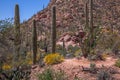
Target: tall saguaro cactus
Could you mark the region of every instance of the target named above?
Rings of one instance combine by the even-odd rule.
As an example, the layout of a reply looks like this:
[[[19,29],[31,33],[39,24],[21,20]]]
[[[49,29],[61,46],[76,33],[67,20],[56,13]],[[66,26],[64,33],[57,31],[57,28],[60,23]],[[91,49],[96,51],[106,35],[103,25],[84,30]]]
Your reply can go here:
[[[84,27],[88,28],[89,26],[89,18],[88,13],[89,15],[88,7],[88,3],[86,1],[85,9],[86,21],[86,25],[85,23],[86,26]]]
[[[51,38],[52,49],[52,53],[55,53],[56,49],[56,8],[57,7],[53,6],[52,11],[52,29],[51,27],[52,33],[50,34],[52,34],[51,36],[52,40]]]
[[[93,25],[93,0],[91,0],[89,1],[90,9],[89,8],[90,12],[89,15],[90,19],[89,23],[91,36],[90,37],[90,51],[94,42],[93,35],[94,35],[93,30],[94,32],[93,28],[94,30]]]
[[[90,16],[89,14],[90,18],[90,22],[89,20],[90,23],[89,24],[91,28],[93,28],[93,0],[91,0],[89,1],[90,7]],[[92,30],[94,29],[90,29]]]
[[[81,46],[81,47],[83,54],[84,57],[88,57],[89,53],[91,54],[95,46],[92,44],[94,44],[94,40],[96,35],[95,36],[96,33],[93,26],[93,0],[88,0],[88,1],[86,1],[85,8],[86,21],[85,28],[87,31],[87,38],[82,42],[81,40],[81,44],[84,44],[82,45]],[[88,2],[89,1],[89,7],[88,6]]]
[[[32,38],[33,42],[33,64],[36,64],[36,60],[37,52],[37,37],[36,24],[35,20],[33,20],[33,33],[31,34],[33,34]]]
[[[14,34],[15,32],[14,37],[15,37],[14,42],[14,46],[15,52],[14,57],[15,55],[14,59],[16,59],[13,61],[17,61],[19,59],[20,51],[20,46],[21,42],[20,35],[20,22],[19,9],[19,5],[17,3],[15,6],[15,10],[14,23]]]

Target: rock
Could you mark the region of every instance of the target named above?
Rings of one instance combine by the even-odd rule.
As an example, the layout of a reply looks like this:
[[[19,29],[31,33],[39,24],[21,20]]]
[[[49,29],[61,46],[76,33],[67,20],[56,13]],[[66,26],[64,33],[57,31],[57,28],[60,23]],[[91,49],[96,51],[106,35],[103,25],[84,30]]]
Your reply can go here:
[[[73,54],[69,53],[70,54],[66,54],[66,58],[73,58]]]

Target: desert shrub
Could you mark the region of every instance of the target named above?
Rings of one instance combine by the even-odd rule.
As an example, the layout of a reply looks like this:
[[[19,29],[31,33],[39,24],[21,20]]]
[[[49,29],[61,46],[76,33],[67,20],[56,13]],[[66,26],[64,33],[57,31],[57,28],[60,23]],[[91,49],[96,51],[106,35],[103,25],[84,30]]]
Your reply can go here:
[[[120,59],[119,59],[115,62],[115,66],[120,68]]]
[[[67,53],[67,51],[65,47],[66,46],[58,45],[56,47],[56,52],[61,53],[64,57]]]
[[[23,60],[23,63],[31,65],[32,64],[33,54],[30,52],[28,52],[26,56],[26,58],[27,59]],[[44,55],[44,53],[40,52],[40,49],[38,54],[37,52],[37,56],[36,59],[38,63],[40,61],[40,57],[41,59]],[[41,53],[42,53],[42,54],[41,55]]]
[[[3,70],[8,70],[12,69],[12,66],[8,64],[3,64],[2,69]]]
[[[77,46],[75,46],[69,45],[67,49],[66,59],[67,58],[71,58],[76,57],[77,54],[75,54],[77,50],[78,51],[80,48]]]
[[[48,68],[49,69],[46,69],[41,73],[37,75],[38,79],[39,80],[68,80],[66,76],[65,75],[64,71],[60,70],[61,71],[56,71],[52,69]]]
[[[107,53],[95,53],[97,54],[92,54],[88,56],[88,59],[91,60],[106,60],[106,59],[108,55]]]
[[[58,53],[53,53],[55,54],[51,53],[53,54],[49,54],[44,57],[44,62],[49,65],[54,64],[56,64],[62,62],[64,60],[63,56],[62,56]]]
[[[32,58],[25,58],[27,59],[22,59],[18,62],[14,62],[10,64],[14,65],[12,66],[15,67],[27,65],[29,65],[29,66],[33,64],[33,62]]]
[[[104,54],[101,54],[102,59],[105,60],[106,60],[106,59],[108,55],[107,53],[102,53]]]
[[[75,52],[76,51],[80,49],[78,46],[74,46],[70,45],[69,47],[68,45],[68,53],[70,53],[74,54]]]
[[[30,67],[26,66],[17,66],[19,67],[15,67],[9,70],[4,70],[1,74],[5,77],[0,77],[2,80],[29,80],[30,76],[29,76],[31,72],[30,69]]]
[[[75,57],[80,56],[82,56],[82,51],[83,50],[79,49],[75,51],[74,55]]]
[[[86,79],[79,78],[76,76],[75,75],[74,80],[84,80]]]
[[[79,59],[83,56],[82,51],[80,48],[79,50],[75,51],[74,56],[78,59]]]
[[[105,70],[102,70],[98,73],[97,80],[112,80],[112,78],[109,72]]]
[[[94,63],[90,63],[90,68],[93,70],[96,66],[96,64]]]
[[[101,33],[103,33],[100,39],[99,39],[97,43],[98,43],[97,48],[99,48],[101,50],[109,49],[113,51],[114,52],[116,50],[120,50],[120,44],[119,46],[120,42],[120,40],[119,42],[120,38],[118,31],[117,33],[116,30],[110,31],[111,30],[106,30]]]

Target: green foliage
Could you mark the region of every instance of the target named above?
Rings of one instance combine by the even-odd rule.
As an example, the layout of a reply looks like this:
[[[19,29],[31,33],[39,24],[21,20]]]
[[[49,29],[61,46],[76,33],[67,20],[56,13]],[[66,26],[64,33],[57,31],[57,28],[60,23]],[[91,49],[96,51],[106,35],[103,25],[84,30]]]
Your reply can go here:
[[[115,66],[120,68],[120,59],[119,59],[115,62]]]
[[[90,63],[90,69],[92,73],[96,73],[96,64],[94,63]]]
[[[84,51],[86,50],[86,53],[96,54],[94,53],[94,50],[96,47],[97,46],[97,43],[98,41],[101,37],[102,33],[101,33],[101,28],[99,26],[95,27],[93,31],[92,35],[90,34],[87,35],[87,38],[85,39],[83,44],[84,45],[84,49],[86,49]],[[93,40],[93,41],[92,40]],[[92,41],[92,42],[91,42]]]
[[[75,51],[74,56],[78,59],[80,59],[83,55],[82,51],[83,50],[79,49]]]
[[[77,50],[81,49],[77,46],[74,46],[74,47],[71,45],[67,47],[69,48],[67,49],[68,53],[72,53],[73,55]]]
[[[84,57],[88,57],[89,54],[94,54],[95,53],[94,50],[96,48],[97,42],[100,38],[101,36],[101,28],[98,26],[94,26],[93,23],[93,0],[90,0],[90,5],[88,10],[88,3],[86,3],[86,8],[85,6],[86,10],[85,9],[86,17],[86,22],[85,31],[84,32],[86,33],[85,38],[84,40],[81,40],[80,44],[81,42],[81,46],[82,52]]]
[[[104,60],[105,61],[108,55],[107,53],[95,53],[97,54],[92,54],[88,56],[88,59],[91,60]]]
[[[60,70],[61,71],[56,71],[52,69],[48,68],[49,69],[45,69],[45,71],[37,75],[38,76],[38,80],[68,80],[66,76],[65,75],[64,71]]]
[[[97,80],[112,80],[111,76],[109,72],[105,70],[102,70],[98,73]]]
[[[97,48],[101,50],[103,50],[108,49],[113,51],[114,52],[116,50],[120,50],[120,44],[119,46],[120,42],[119,40],[120,40],[119,32],[118,34],[117,30],[113,30],[113,31],[105,29],[101,29],[103,30],[100,32],[102,32],[102,36],[101,37],[98,41],[98,43]]]
[[[74,80],[85,80],[81,78],[78,78],[76,75],[74,78]]]
[[[57,45],[56,48],[56,52],[61,53],[62,56],[63,54],[64,58],[67,53],[67,51],[65,47],[60,45]]]
[[[2,32],[6,31],[6,29],[13,27],[13,18],[8,18],[4,20],[0,20],[0,32]]]
[[[49,54],[45,56],[44,61],[46,64],[50,65],[59,63],[63,61],[64,59],[65,58],[58,53],[53,53],[55,54]]]
[[[17,66],[19,67],[14,67],[14,68],[6,71],[6,70],[2,72],[2,73],[4,77],[0,77],[2,80],[29,80],[30,78],[30,76],[29,76],[31,72],[30,71],[30,67],[26,66]]]
[[[4,55],[8,53],[12,53],[13,51],[13,47],[12,49],[13,44],[11,40],[10,42],[10,39],[13,35],[13,18],[8,18],[4,20],[0,20],[0,51],[2,55]]]

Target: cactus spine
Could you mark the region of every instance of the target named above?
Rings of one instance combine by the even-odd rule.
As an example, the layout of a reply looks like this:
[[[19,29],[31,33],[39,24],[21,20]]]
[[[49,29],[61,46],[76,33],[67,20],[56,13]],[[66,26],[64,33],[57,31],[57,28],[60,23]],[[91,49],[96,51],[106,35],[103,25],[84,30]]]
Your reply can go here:
[[[36,60],[37,52],[37,35],[36,26],[36,22],[37,21],[33,20],[33,33],[31,34],[33,34],[32,38],[33,42],[33,64],[36,64]]]
[[[15,36],[14,34],[15,39],[14,40],[14,44],[15,54],[14,61],[18,61],[19,60],[20,52],[20,46],[21,42],[20,37],[20,22],[19,9],[19,5],[17,3],[15,6],[15,13],[14,20],[14,24],[15,28],[14,26],[15,31],[14,29]]]
[[[52,29],[51,27],[52,31],[51,35],[52,33],[51,37],[51,41],[52,49],[52,53],[55,53],[56,51],[56,8],[57,7],[53,6],[52,11]]]

